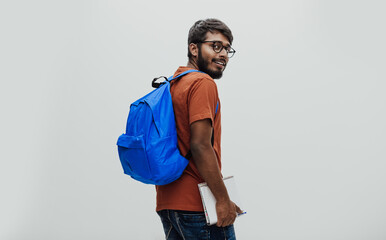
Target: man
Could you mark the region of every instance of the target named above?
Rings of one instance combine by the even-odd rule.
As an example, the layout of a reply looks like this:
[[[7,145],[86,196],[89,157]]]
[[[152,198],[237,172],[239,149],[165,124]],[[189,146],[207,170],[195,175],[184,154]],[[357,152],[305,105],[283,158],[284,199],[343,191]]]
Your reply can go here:
[[[237,214],[242,212],[230,199],[222,179],[221,170],[221,106],[218,95],[216,83],[212,80],[221,78],[229,59],[235,52],[231,46],[233,39],[231,31],[224,23],[216,19],[198,20],[190,29],[188,39],[188,63],[186,67],[179,67],[174,76],[190,69],[196,69],[202,72],[190,73],[172,82],[171,91],[176,121],[178,140],[178,146],[183,156],[190,155],[189,164],[179,179],[167,185],[156,186],[157,194],[157,212],[160,216],[165,231],[166,239],[235,239],[233,224]],[[207,226],[198,186],[202,182],[206,182],[217,200],[216,207],[218,221],[216,225]]]

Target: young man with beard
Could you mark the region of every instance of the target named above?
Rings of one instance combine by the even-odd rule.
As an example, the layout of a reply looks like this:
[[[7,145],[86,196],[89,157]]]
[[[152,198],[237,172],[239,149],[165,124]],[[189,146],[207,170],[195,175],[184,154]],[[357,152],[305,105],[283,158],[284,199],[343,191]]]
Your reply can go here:
[[[216,19],[198,20],[190,29],[188,39],[188,63],[186,67],[179,67],[174,76],[190,69],[196,69],[200,71],[187,74],[179,79],[172,81],[171,91],[176,122],[178,139],[178,146],[183,156],[190,155],[189,164],[179,179],[167,185],[156,186],[157,194],[157,212],[161,219],[167,239],[235,239],[233,224],[237,214],[242,212],[230,199],[222,179],[221,168],[221,107],[216,84],[213,79],[221,78],[229,59],[235,52],[231,46],[233,39],[231,31],[224,23]],[[203,207],[198,187],[200,182],[206,182],[217,200],[216,207],[218,219],[217,225],[207,226]]]

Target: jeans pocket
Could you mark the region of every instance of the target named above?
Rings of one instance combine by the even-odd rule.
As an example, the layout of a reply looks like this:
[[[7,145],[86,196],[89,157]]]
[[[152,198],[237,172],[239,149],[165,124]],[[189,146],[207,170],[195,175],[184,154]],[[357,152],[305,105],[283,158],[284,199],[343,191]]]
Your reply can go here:
[[[190,239],[209,239],[209,230],[204,213],[180,213],[176,212],[176,214],[178,225],[185,238]]]
[[[200,223],[198,224],[204,223],[206,226],[206,221],[205,214],[203,213],[178,213],[179,217],[182,221],[186,221],[188,223]]]

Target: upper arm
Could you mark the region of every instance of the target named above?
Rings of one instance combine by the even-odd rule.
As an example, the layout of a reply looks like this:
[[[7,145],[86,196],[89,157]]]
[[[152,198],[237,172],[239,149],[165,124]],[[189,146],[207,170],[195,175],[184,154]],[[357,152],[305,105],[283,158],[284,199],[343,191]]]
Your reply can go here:
[[[205,149],[212,148],[212,135],[213,131],[212,127],[216,113],[216,108],[218,101],[218,96],[217,87],[214,81],[210,79],[200,79],[194,83],[190,90],[188,94],[188,104],[189,120],[191,136],[190,137],[190,147],[192,151],[197,150],[201,150]]]
[[[188,97],[189,121],[190,125],[199,120],[209,119],[211,125],[214,120],[217,105],[218,101],[218,96],[217,87],[213,80],[203,79],[196,82],[192,87],[189,92]]]
[[[198,145],[207,146],[211,146],[212,131],[212,124],[211,119],[207,118],[205,119],[199,120],[194,122],[190,125],[191,133],[191,137],[190,142],[191,148],[193,148]]]

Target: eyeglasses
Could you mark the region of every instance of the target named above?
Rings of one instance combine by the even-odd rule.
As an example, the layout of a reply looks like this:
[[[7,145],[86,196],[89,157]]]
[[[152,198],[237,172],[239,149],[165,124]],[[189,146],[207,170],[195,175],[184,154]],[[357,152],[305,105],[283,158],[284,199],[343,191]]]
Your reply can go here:
[[[224,46],[221,41],[203,41],[200,43],[212,43],[212,47],[213,49],[216,53],[220,53],[224,48],[226,51],[229,59],[230,58],[235,54],[236,51],[231,47],[229,46]]]

